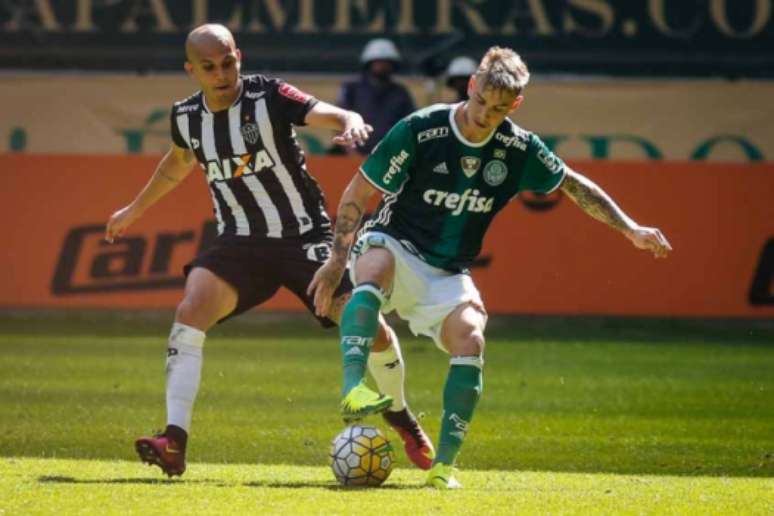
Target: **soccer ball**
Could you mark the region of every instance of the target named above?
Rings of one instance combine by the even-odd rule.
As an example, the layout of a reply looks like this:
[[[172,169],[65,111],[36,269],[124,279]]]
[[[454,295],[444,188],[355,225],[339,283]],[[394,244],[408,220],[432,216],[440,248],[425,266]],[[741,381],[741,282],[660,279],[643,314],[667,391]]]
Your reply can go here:
[[[346,486],[379,486],[387,479],[392,470],[394,462],[393,450],[389,442],[380,430],[372,426],[364,425],[353,425],[346,428],[335,437],[332,443],[330,455],[330,462],[331,468],[338,482]]]

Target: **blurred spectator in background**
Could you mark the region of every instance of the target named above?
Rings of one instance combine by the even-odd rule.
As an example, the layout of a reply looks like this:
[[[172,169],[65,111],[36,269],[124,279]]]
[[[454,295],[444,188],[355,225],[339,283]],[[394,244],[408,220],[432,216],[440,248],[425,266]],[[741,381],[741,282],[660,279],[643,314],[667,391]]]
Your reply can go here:
[[[370,139],[362,146],[356,148],[362,154],[368,154],[394,124],[416,109],[410,93],[403,85],[393,81],[393,75],[403,60],[393,42],[387,39],[379,38],[368,41],[361,54],[362,75],[359,79],[347,82],[342,85],[337,102],[340,107],[359,113],[374,129]]]
[[[474,60],[466,56],[458,56],[451,60],[445,72],[446,78],[446,86],[455,91],[457,97],[454,102],[459,102],[468,100],[468,84],[471,76],[476,72],[477,64]]]

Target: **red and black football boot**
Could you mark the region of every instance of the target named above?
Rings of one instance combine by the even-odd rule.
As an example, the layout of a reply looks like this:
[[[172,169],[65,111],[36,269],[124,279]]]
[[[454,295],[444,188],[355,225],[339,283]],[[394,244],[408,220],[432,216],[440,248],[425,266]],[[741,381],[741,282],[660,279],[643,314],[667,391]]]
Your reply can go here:
[[[402,410],[394,412],[389,410],[382,413],[384,419],[399,435],[403,441],[406,454],[414,465],[423,470],[429,470],[435,457],[435,451],[430,439],[421,427],[417,419],[409,411],[407,407]]]
[[[135,447],[141,461],[150,465],[156,465],[160,467],[163,472],[171,478],[176,475],[180,476],[186,471],[185,454],[185,449],[180,446],[176,441],[162,433],[149,437],[143,437],[136,440]]]

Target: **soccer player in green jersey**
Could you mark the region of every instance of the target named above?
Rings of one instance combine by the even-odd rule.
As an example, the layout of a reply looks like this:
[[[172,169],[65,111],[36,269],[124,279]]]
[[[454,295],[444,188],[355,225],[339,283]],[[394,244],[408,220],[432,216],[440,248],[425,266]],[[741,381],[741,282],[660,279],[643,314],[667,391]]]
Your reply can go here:
[[[452,470],[481,392],[486,311],[467,268],[480,252],[483,238],[495,214],[521,191],[548,193],[560,188],[586,213],[619,231],[637,247],[664,258],[672,248],[659,229],[641,226],[627,216],[601,188],[571,168],[549,150],[537,135],[519,127],[506,117],[519,108],[530,73],[518,54],[507,48],[493,47],[486,53],[469,82],[470,100],[454,105],[438,104],[416,112],[396,124],[371,154],[348,185],[339,204],[333,253],[310,282],[317,312],[324,315],[331,308],[331,297],[350,259],[354,291],[343,312],[340,329],[344,369],[342,416],[352,419],[384,410],[384,399],[364,385],[363,379],[380,312],[397,311],[415,333],[429,336],[452,357],[443,393],[443,410],[437,454],[426,483],[440,489],[461,487]],[[356,242],[355,234],[369,199],[379,191],[384,197],[375,215],[364,226]]]

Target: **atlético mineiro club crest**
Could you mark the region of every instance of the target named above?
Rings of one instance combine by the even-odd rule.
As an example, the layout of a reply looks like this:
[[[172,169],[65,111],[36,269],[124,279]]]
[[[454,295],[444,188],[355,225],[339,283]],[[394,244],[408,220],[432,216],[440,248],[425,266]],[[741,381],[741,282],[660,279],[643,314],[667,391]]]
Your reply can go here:
[[[247,123],[242,125],[240,130],[244,140],[250,144],[254,144],[258,141],[259,135],[259,129],[256,123]]]
[[[460,160],[461,167],[464,174],[469,178],[476,174],[476,173],[480,167],[481,162],[480,158],[476,157],[468,156],[463,156]]]

